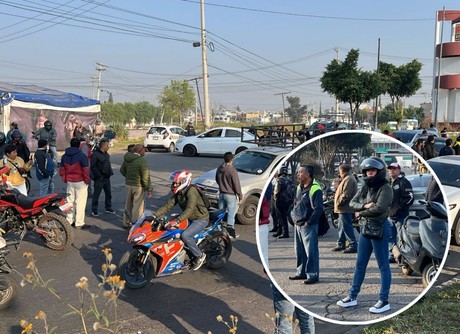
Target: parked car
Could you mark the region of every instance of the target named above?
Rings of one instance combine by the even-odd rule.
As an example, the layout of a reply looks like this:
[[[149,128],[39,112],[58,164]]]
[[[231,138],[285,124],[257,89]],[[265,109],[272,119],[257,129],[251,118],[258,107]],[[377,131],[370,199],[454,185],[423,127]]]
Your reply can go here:
[[[238,172],[243,195],[243,202],[238,208],[237,218],[240,223],[245,225],[254,224],[258,208],[258,203],[263,189],[271,174],[281,161],[291,150],[274,147],[260,147],[258,148],[251,148],[243,151],[234,157],[233,165]],[[217,207],[219,193],[218,186],[215,180],[216,168],[205,173],[193,181],[194,184],[201,188],[210,200],[212,206]]]
[[[176,143],[179,139],[186,136],[186,132],[183,128],[176,126],[167,126],[159,125],[157,126],[151,126],[146,134],[144,141],[144,145],[147,150],[151,151],[155,148],[161,148],[165,149],[169,152],[174,152]]]
[[[393,132],[393,135],[399,140],[403,143],[411,147],[415,144],[418,138],[419,138],[423,131],[422,129],[419,129],[415,130],[400,130]],[[433,135],[436,137],[438,137],[437,133],[427,130],[427,134],[429,135]]]
[[[211,129],[196,136],[185,137],[180,139],[176,142],[176,151],[181,152],[188,157],[192,157],[198,155],[219,155],[223,156],[227,151],[236,154],[251,147],[257,147],[256,141],[254,135],[248,132],[243,132],[243,140],[250,142],[241,142],[241,128],[224,127],[220,127]]]
[[[452,155],[439,157],[428,160],[429,165],[437,175],[445,191],[447,197],[449,209],[449,222],[452,227],[452,235],[456,244],[460,246],[460,156]]]

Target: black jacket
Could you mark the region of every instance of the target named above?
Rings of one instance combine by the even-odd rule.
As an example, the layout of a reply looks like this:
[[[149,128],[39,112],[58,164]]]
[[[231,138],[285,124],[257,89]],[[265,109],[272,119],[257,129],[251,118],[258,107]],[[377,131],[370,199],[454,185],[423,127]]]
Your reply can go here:
[[[409,207],[413,204],[414,200],[414,196],[411,183],[402,175],[399,175],[396,180],[390,180],[393,193],[393,199],[390,211],[390,217],[404,217],[408,216],[409,212]]]
[[[106,179],[113,175],[113,172],[110,160],[110,155],[101,151],[102,150],[98,149],[92,153],[91,160],[91,165],[90,169],[91,173],[91,178],[94,180],[99,180]]]

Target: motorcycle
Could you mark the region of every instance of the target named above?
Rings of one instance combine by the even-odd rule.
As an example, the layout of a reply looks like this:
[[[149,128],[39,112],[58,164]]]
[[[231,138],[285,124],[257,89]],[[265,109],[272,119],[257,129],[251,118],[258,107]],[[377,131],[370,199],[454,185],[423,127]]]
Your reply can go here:
[[[0,236],[0,310],[7,308],[12,302],[16,296],[18,292],[18,285],[16,281],[9,276],[12,270],[11,265],[7,262],[6,257],[9,253],[9,249],[6,247],[19,244],[19,241],[7,241]]]
[[[32,231],[40,235],[44,240],[47,247],[51,249],[61,251],[67,248],[73,241],[73,231],[70,224],[65,217],[65,213],[72,209],[72,205],[66,202],[66,195],[54,193],[41,197],[33,197],[22,195],[16,188],[8,189],[3,183],[0,187],[0,228],[9,234],[9,232],[19,234],[19,241],[22,241],[28,231]],[[8,172],[9,168],[5,167],[0,170],[0,175]]]
[[[127,240],[134,246],[123,255],[118,266],[121,278],[125,281],[126,286],[132,289],[142,288],[149,283],[151,279],[180,273],[192,269],[191,253],[180,237],[182,233],[188,226],[188,219],[179,222],[174,228],[168,227],[167,217],[155,218],[151,211],[145,211],[131,228]],[[229,236],[223,232],[222,221],[226,214],[226,210],[214,210],[209,212],[210,216],[210,223],[203,232],[196,234],[194,237],[200,250],[207,254],[204,265],[211,269],[217,269],[223,267],[227,262],[231,254],[232,246]]]
[[[427,213],[423,219],[418,216],[412,215],[408,216],[398,230],[398,240],[396,245],[391,249],[396,261],[401,268],[404,275],[411,275],[414,271],[422,276],[422,283],[424,287],[427,287],[436,275],[446,250],[448,233],[447,213],[446,209],[442,204],[431,201],[427,202],[419,201],[426,206]]]
[[[335,192],[330,190],[327,190],[323,196],[323,205],[324,211],[328,220],[328,222],[336,228],[338,228],[338,214],[334,212],[334,198]],[[359,221],[353,214],[352,223],[353,226],[359,234],[360,231],[360,226]]]
[[[106,130],[102,136],[92,136],[90,139],[89,146],[90,144],[90,150],[92,151],[96,150],[99,146],[101,140],[108,140],[110,141],[116,137],[116,133],[114,131],[110,130]]]

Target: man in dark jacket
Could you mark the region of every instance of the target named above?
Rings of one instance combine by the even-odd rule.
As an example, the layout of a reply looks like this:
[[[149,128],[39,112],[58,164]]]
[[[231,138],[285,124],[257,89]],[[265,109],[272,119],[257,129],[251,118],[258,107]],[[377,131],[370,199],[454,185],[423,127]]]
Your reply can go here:
[[[407,180],[401,171],[401,166],[397,163],[391,163],[388,169],[390,178],[390,182],[393,192],[393,199],[390,211],[390,217],[393,221],[392,227],[392,231],[389,242],[390,242],[390,261],[393,262],[394,258],[391,258],[391,250],[393,246],[397,241],[397,232],[406,218],[409,214],[409,209],[415,200],[411,183]]]
[[[29,162],[30,158],[30,151],[25,141],[23,141],[23,136],[20,130],[14,129],[11,134],[11,139],[9,143],[10,144],[14,144],[16,147],[17,155],[23,159],[25,163]]]
[[[445,142],[445,146],[440,149],[439,156],[450,155],[455,155],[455,151],[452,147],[453,141],[451,138],[447,138]]]
[[[227,230],[231,238],[237,238],[234,226],[235,222],[235,217],[239,206],[242,202],[243,198],[239,177],[236,170],[233,165],[233,154],[227,151],[224,155],[224,163],[220,166],[218,168],[216,172],[215,179],[219,187],[219,209],[227,209]]]
[[[33,137],[37,139],[37,140],[42,139],[48,140],[48,144],[50,149],[53,153],[53,158],[57,164],[58,160],[58,154],[56,146],[57,134],[57,132],[55,128],[53,128],[53,123],[48,120],[44,122],[44,127],[41,128],[34,132],[33,133]]]
[[[123,222],[123,227],[128,228],[141,216],[144,210],[144,193],[146,190],[148,198],[152,198],[152,186],[148,164],[144,158],[145,152],[145,147],[141,144],[136,144],[133,149],[133,153],[128,151],[124,156],[124,160],[120,168],[120,173],[125,177],[126,191],[126,198]]]
[[[52,153],[48,149],[48,145],[47,140],[41,139],[38,142],[38,146],[34,156],[35,160],[36,168],[36,175],[40,185],[40,196],[45,196],[45,195],[53,193],[55,188],[54,182],[55,166],[54,162],[52,159]],[[50,155],[51,160],[46,158]],[[48,166],[48,164],[52,164],[52,166]]]
[[[436,157],[436,152],[434,148],[434,141],[435,143],[434,137],[433,135],[429,135],[427,138],[427,139],[424,146],[423,157],[426,160],[432,159],[432,158]]]
[[[112,199],[110,178],[113,174],[110,157],[108,153],[109,145],[109,140],[102,139],[99,143],[99,147],[92,153],[90,166],[91,176],[94,182],[94,190],[92,198],[92,216],[98,216],[98,202],[100,194],[104,189],[105,199],[105,208],[107,213],[116,213],[112,208]]]
[[[292,204],[295,194],[295,185],[289,177],[287,167],[283,166],[280,169],[278,177],[276,178],[273,195],[274,197],[277,224],[273,224],[277,226],[277,230],[273,237],[284,238],[289,238],[288,218],[287,218],[289,206]]]
[[[85,210],[88,192],[88,184],[90,183],[89,170],[89,165],[87,157],[80,149],[80,140],[74,137],[70,142],[70,147],[66,149],[64,154],[61,159],[61,163],[59,168],[59,172],[62,179],[67,185],[67,191],[68,195],[67,202],[73,205],[73,208],[67,214],[68,221],[76,227],[81,229],[89,227],[85,223]]]

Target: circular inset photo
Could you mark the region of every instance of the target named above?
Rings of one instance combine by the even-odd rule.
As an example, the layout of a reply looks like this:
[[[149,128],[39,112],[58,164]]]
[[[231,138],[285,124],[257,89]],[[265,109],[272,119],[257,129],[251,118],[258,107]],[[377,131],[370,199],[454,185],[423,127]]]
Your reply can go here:
[[[258,242],[264,264],[273,283],[288,299],[302,309],[325,321],[343,324],[368,324],[387,319],[409,308],[427,292],[438,276],[446,259],[450,237],[447,208],[437,177],[420,154],[394,138],[374,131],[336,131],[319,136],[298,147],[283,160],[266,185],[264,201],[269,203],[269,228],[258,228]],[[258,204],[263,211],[262,200]]]

